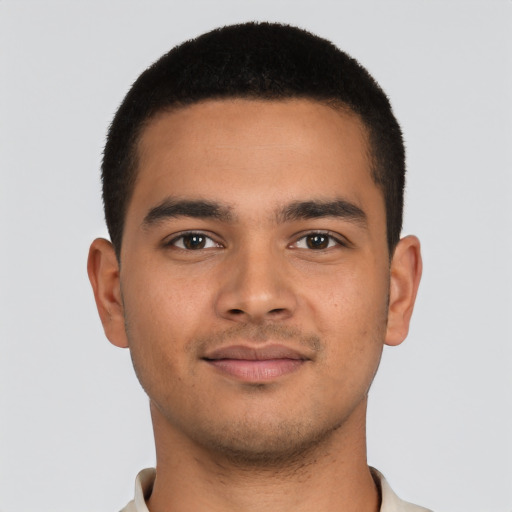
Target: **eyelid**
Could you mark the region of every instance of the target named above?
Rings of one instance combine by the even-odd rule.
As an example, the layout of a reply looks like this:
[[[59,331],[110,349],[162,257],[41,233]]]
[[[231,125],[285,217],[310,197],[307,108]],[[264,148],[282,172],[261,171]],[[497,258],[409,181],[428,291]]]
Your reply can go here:
[[[336,243],[337,246],[344,247],[350,247],[351,244],[347,238],[340,234],[329,230],[313,230],[309,231],[300,233],[294,237],[294,242],[291,243],[290,246],[296,246],[298,242],[304,239],[309,236],[321,235],[325,236],[329,238]],[[318,252],[327,250],[333,247],[328,247],[324,249],[317,249]],[[308,248],[303,248],[307,250],[314,251],[314,249]]]
[[[173,247],[184,251],[188,251],[192,252],[192,250],[177,246],[176,243],[178,240],[182,239],[187,236],[193,236],[195,235],[204,237],[208,239],[215,244],[216,247],[224,247],[224,244],[218,240],[218,238],[211,233],[201,230],[183,230],[185,231],[178,232],[168,236],[163,240],[162,245],[165,247]],[[205,250],[204,248],[197,250]],[[205,248],[209,249],[213,247],[211,247]]]

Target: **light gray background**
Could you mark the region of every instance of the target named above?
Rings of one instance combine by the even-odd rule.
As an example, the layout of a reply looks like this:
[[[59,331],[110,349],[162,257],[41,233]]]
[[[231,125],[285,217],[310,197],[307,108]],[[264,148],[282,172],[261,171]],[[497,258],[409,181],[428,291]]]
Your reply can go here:
[[[106,128],[123,96],[139,73],[173,45],[217,26],[247,20],[276,20],[298,25],[330,39],[361,61],[388,92],[407,141],[409,170],[405,233],[415,233],[422,239],[425,269],[410,336],[400,348],[387,348],[371,394],[368,431],[370,463],[383,471],[399,495],[441,512],[512,511],[512,326],[512,205],[512,121],[512,1],[452,1],[257,1],[111,2],[0,1],[0,316],[0,511],[5,512],[115,512],[131,498],[135,472],[155,461],[147,400],[133,374],[128,352],[110,346],[102,334],[85,270],[88,246],[93,237],[105,235],[100,198],[99,165]]]

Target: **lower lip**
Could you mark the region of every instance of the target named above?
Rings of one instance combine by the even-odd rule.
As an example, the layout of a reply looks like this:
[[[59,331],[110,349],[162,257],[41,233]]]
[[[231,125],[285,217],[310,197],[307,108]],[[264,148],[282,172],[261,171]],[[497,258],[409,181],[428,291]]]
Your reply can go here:
[[[255,360],[224,359],[214,360],[209,360],[207,362],[222,372],[246,381],[253,382],[259,382],[271,380],[284,375],[292,373],[300,368],[305,361],[300,359],[288,359]]]

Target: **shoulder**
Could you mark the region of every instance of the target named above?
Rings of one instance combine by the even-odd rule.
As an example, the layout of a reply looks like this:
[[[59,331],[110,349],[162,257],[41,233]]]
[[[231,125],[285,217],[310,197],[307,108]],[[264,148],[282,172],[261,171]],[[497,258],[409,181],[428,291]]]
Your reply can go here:
[[[137,512],[137,511],[134,500],[133,500],[129,502],[120,512]]]
[[[135,495],[134,500],[130,501],[127,506],[119,512],[149,512],[145,502],[149,497],[151,493],[156,474],[156,470],[153,468],[148,468],[139,472],[136,479],[135,486]]]
[[[433,512],[428,509],[405,501],[399,498],[394,492],[383,475],[379,471],[374,468],[370,468],[375,481],[379,487],[381,492],[381,507],[380,512]]]

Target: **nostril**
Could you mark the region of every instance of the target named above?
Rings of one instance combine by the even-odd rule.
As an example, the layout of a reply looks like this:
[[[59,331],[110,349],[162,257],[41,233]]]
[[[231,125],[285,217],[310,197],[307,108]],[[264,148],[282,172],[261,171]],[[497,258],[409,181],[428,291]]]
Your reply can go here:
[[[284,312],[286,310],[283,308],[277,308],[269,311],[269,314],[274,315],[280,314]]]
[[[230,312],[229,313],[233,315],[237,315],[238,316],[243,314],[244,312],[240,309],[232,309],[228,311]]]

